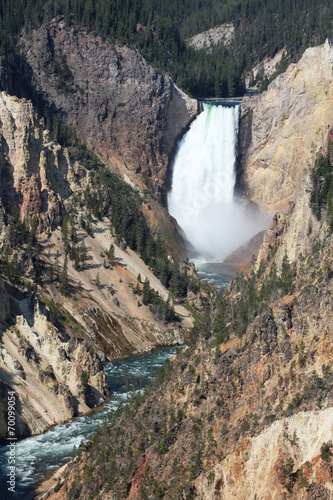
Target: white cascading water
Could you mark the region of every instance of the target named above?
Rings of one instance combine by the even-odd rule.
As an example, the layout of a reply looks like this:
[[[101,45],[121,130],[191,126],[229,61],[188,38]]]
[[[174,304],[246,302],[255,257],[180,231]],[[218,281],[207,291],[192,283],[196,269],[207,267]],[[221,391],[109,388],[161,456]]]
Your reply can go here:
[[[236,178],[235,169],[236,152],[239,116],[239,106],[227,106],[204,103],[202,112],[192,124],[189,130],[185,135],[179,145],[173,169],[171,190],[168,194],[168,211],[176,220],[184,232],[186,237],[199,254],[209,259],[223,259],[232,251],[247,241],[255,234],[266,227],[267,221],[246,209],[242,203],[234,199],[234,190]]]

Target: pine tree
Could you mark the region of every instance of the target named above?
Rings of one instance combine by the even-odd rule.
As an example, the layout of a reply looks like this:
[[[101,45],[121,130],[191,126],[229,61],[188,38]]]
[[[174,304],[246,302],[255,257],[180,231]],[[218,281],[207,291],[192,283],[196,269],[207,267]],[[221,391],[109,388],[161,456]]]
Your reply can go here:
[[[141,295],[142,292],[138,281],[137,284],[134,290],[134,293],[137,295]]]
[[[56,279],[58,282],[60,277],[59,268],[59,258],[60,254],[59,250],[57,250],[56,255],[56,259],[55,263],[56,267]]]
[[[148,305],[150,302],[151,298],[151,294],[150,283],[148,279],[149,278],[146,278],[143,285],[142,296],[142,301],[144,305]]]
[[[51,282],[53,281],[54,277],[54,269],[52,265],[50,265],[48,271],[49,271],[49,275]]]
[[[328,192],[327,211],[327,221],[328,227],[330,234],[333,230],[333,178],[332,178],[330,183],[330,187]]]
[[[74,268],[75,270],[79,270],[80,268],[80,256],[78,251],[76,251],[74,257]]]
[[[115,264],[116,260],[115,253],[115,249],[114,244],[111,244],[108,252],[106,252],[110,266],[113,267]]]
[[[82,264],[82,269],[84,269],[86,260],[87,260],[87,248],[83,240],[79,248],[79,258]]]
[[[98,289],[102,288],[101,287],[101,283],[99,273],[99,271],[96,276],[95,282]]]
[[[68,258],[66,254],[62,270],[60,276],[60,293],[61,291],[62,295],[67,296],[69,295],[69,286],[67,270],[68,264],[67,260]]]
[[[76,244],[78,242],[77,233],[74,223],[73,224],[71,228],[71,239],[74,244]]]
[[[62,238],[64,245],[64,252],[67,254],[69,252],[68,233],[68,215],[65,215],[62,226]]]
[[[283,292],[285,295],[291,292],[292,288],[293,280],[293,275],[289,261],[287,253],[284,254],[281,270],[280,283],[280,287],[282,288]]]

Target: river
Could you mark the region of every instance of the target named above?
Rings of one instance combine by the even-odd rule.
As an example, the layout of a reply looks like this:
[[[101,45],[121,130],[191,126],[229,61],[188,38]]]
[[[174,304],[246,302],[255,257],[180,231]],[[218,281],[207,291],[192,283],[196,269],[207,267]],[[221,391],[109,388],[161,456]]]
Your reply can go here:
[[[208,261],[204,258],[198,258],[191,261],[195,264],[195,266],[197,273],[200,278],[216,288],[216,289],[221,290],[226,289],[232,279],[233,280],[236,276],[236,272],[233,265],[222,262],[215,261],[212,262]]]
[[[71,459],[73,455],[73,448],[79,446],[81,442],[91,435],[98,424],[102,423],[106,416],[122,402],[126,401],[132,383],[136,377],[140,377],[142,389],[149,380],[176,352],[179,346],[162,348],[146,354],[136,355],[121,360],[117,360],[105,366],[111,397],[103,408],[86,415],[75,418],[66,424],[56,425],[43,434],[26,438],[16,442],[16,494],[9,492],[7,482],[9,449],[5,446],[0,447],[0,498],[4,500],[18,498],[28,500],[34,498],[34,489],[37,483],[59,467]]]

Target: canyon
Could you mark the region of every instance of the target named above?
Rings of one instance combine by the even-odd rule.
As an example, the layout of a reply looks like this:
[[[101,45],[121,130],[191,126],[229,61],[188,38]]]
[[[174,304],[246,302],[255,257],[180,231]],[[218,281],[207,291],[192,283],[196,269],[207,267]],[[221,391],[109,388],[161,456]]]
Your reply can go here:
[[[97,172],[72,154],[71,147],[61,146],[49,129],[47,119],[40,119],[35,106],[55,110],[60,124],[75,128],[79,140],[96,154],[96,162],[125,181],[139,199],[149,227],[166,238],[169,262],[178,263],[177,256],[186,256],[185,246],[165,208],[167,189],[177,142],[200,110],[197,103],[175,86],[169,77],[151,68],[138,52],[54,21],[20,37],[20,49],[25,58],[24,77],[29,84],[12,96],[13,85],[3,65],[1,76],[0,117],[1,154],[0,159],[0,246],[4,249],[12,237],[13,205],[20,208],[19,221],[38,219],[36,238],[43,267],[41,283],[34,284],[34,261],[18,248],[12,249],[24,271],[25,286],[0,278],[1,376],[0,437],[6,437],[6,395],[10,389],[16,392],[19,437],[37,433],[103,403],[109,395],[103,365],[110,360],[164,345],[188,342],[188,346],[168,366],[157,390],[98,434],[80,450],[80,456],[40,487],[40,498],[64,498],[64,491],[79,489],[79,496],[97,493],[105,498],[185,498],[225,499],[270,498],[329,498],[332,491],[331,439],[333,426],[332,397],[332,238],[323,213],[319,221],[311,209],[312,169],[318,152],[326,153],[332,129],[333,103],[333,47],[328,41],[322,46],[307,49],[300,61],[272,82],[264,94],[244,97],[240,106],[238,190],[251,203],[271,214],[272,220],[247,277],[239,275],[228,287],[223,299],[206,285],[187,292],[184,300],[172,299],[179,321],[167,323],[157,318],[135,291],[148,278],[151,287],[167,302],[170,294],[145,261],[112,231],[109,216],[95,217],[87,208],[88,193],[100,195],[95,183]],[[66,256],[63,224],[69,215],[79,243],[86,246],[85,263],[77,268]],[[71,295],[62,294],[49,270],[67,270]],[[183,263],[180,272],[197,282],[193,265]],[[102,451],[111,465],[94,467]],[[294,282],[285,289],[281,280],[287,270]],[[98,477],[96,485],[88,484],[89,469]],[[102,206],[113,202],[103,190]],[[190,332],[198,313],[203,313],[197,327]],[[107,259],[112,244],[115,252],[112,264]],[[33,90],[32,100],[26,99],[29,85]],[[82,226],[82,219],[90,221],[90,230]]]
[[[19,436],[42,432],[51,425],[68,419],[104,402],[108,392],[103,366],[106,361],[135,352],[140,352],[157,346],[183,342],[187,331],[192,325],[191,315],[180,305],[174,305],[182,319],[180,324],[167,326],[156,319],[146,306],[141,307],[134,292],[138,275],[149,280],[151,287],[167,300],[169,293],[135,252],[118,243],[110,231],[110,223],[107,219],[94,221],[91,236],[81,229],[80,220],[86,212],[78,206],[78,198],[87,188],[92,189],[92,172],[81,163],[72,159],[68,148],[64,148],[54,141],[30,101],[1,92],[0,101],[1,167],[1,244],[3,248],[10,243],[12,227],[9,223],[12,207],[20,206],[20,220],[31,220],[34,216],[38,218],[38,244],[40,248],[40,259],[45,270],[43,286],[35,297],[23,290],[22,286],[14,286],[1,280],[1,321],[2,325],[1,368],[2,389],[3,395],[14,389],[18,399],[17,414]],[[53,267],[59,270],[64,267],[65,258],[64,247],[60,230],[65,214],[69,212],[75,213],[73,223],[79,241],[86,246],[86,265],[79,270],[74,268],[74,261],[68,264],[68,279],[73,289],[72,297],[64,297],[55,286],[48,270]],[[16,258],[30,284],[34,279],[34,269],[25,252],[17,248]],[[169,218],[163,213],[159,221],[177,242],[181,240]],[[112,267],[105,264],[106,253],[115,244],[115,262]],[[6,402],[1,411],[1,438],[5,436]],[[152,206],[158,206],[157,202],[150,200]]]
[[[160,74],[148,64],[138,52],[123,46],[113,44],[92,33],[88,34],[83,30],[76,33],[62,23],[54,22],[33,31],[29,37],[23,36],[21,40],[21,49],[27,60],[26,75],[47,103],[60,113],[66,125],[72,124],[76,129],[79,137],[95,152],[102,155],[103,161],[121,176],[125,175],[141,189],[147,187],[161,199],[165,199],[166,191],[167,168],[177,141],[198,111],[198,104],[178,88],[166,74]],[[65,67],[68,74],[67,78],[63,78],[61,70]]]
[[[332,340],[332,238],[323,215],[319,221],[311,209],[310,200],[312,189],[311,169],[317,153],[326,151],[331,133],[332,101],[332,47],[328,44],[306,51],[300,62],[271,84],[266,94],[243,100],[241,127],[250,122],[251,126],[243,136],[243,151],[248,167],[242,180],[244,189],[252,200],[261,206],[276,210],[258,255],[247,277],[237,276],[221,299],[212,299],[212,309],[220,320],[212,325],[204,319],[192,335],[197,337],[166,369],[157,391],[149,393],[135,410],[128,409],[106,429],[99,432],[95,438],[97,445],[88,442],[83,448],[76,463],[69,464],[40,488],[40,498],[62,498],[63,490],[80,491],[80,498],[95,489],[84,473],[96,466],[101,449],[112,465],[112,477],[102,468],[98,471],[99,493],[103,498],[127,497],[132,498],[203,498],[207,499],[288,498],[306,499],[329,498],[332,490],[331,439],[333,422],[332,417],[331,362]],[[318,103],[313,108],[309,105],[306,123],[297,119],[301,109],[297,106],[298,86],[291,83],[311,73],[314,55],[320,56],[322,84],[312,85],[310,77],[302,85],[301,99]],[[290,123],[304,129],[301,141],[281,130],[281,108],[285,111],[287,97],[292,96],[288,106]],[[132,443],[130,453],[121,447],[120,440]],[[283,99],[272,102],[270,95],[276,91]],[[104,445],[104,431],[108,436],[109,444]],[[273,133],[276,125],[280,133]]]

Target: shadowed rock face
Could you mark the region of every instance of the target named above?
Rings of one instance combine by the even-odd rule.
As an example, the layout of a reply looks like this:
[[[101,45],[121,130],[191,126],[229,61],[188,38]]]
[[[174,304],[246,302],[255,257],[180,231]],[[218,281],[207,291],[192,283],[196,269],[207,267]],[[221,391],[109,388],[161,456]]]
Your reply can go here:
[[[167,75],[158,74],[136,51],[104,42],[93,34],[87,34],[83,31],[77,33],[60,23],[44,25],[29,36],[23,36],[20,45],[32,72],[33,84],[40,92],[49,105],[53,105],[62,115],[67,124],[72,123],[77,129],[79,138],[95,151],[103,156],[103,160],[114,170],[122,175],[126,174],[141,187],[147,187],[164,199],[168,163],[174,149],[177,139],[197,113],[197,102],[191,99],[178,89]]]
[[[79,341],[75,336],[65,336],[50,320],[52,315],[37,298],[29,298],[11,287],[10,301],[16,304],[17,315],[15,319],[15,327],[1,324],[0,329],[2,337],[0,371],[0,394],[2,398],[9,390],[14,391],[17,403],[17,417],[19,424],[19,433],[21,437],[31,434],[42,432],[50,425],[66,420],[103,402],[109,393],[102,362],[103,356],[100,350],[86,340]],[[6,415],[6,405],[0,403],[0,441],[5,438],[7,428],[3,425]],[[87,399],[84,388],[93,393]],[[87,383],[83,388],[83,372]],[[12,318],[14,307],[11,308]]]
[[[267,91],[260,95],[252,97],[246,96],[241,103],[240,152],[242,159],[242,185],[248,197],[262,208],[274,211],[284,210],[295,197],[301,186],[305,169],[309,170],[308,164],[312,165],[314,156],[326,139],[328,130],[332,124],[333,108],[333,46],[327,41],[323,46],[307,49],[298,64],[291,64],[285,73],[276,78],[269,86]]]
[[[9,301],[8,296],[6,292],[4,283],[2,279],[0,277],[0,322],[5,321],[9,314]]]

